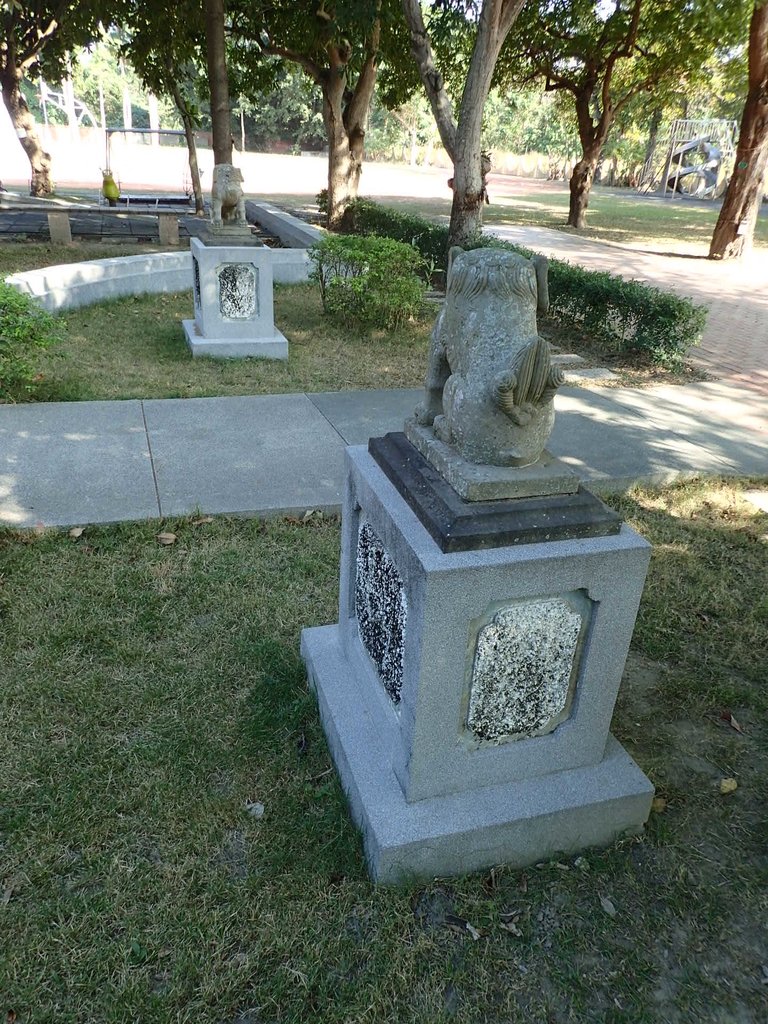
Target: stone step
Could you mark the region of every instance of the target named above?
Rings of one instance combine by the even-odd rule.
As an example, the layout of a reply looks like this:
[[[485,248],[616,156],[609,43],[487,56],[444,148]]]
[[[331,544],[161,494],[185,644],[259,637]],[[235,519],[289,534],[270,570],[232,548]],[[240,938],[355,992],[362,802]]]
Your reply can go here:
[[[607,368],[595,367],[586,367],[578,369],[567,369],[563,372],[567,383],[577,383],[580,381],[598,381],[619,380],[620,376]]]
[[[553,353],[552,352],[551,359],[552,364],[556,366],[567,366],[571,365],[576,366],[585,363],[584,358],[574,353],[563,353],[559,352]]]

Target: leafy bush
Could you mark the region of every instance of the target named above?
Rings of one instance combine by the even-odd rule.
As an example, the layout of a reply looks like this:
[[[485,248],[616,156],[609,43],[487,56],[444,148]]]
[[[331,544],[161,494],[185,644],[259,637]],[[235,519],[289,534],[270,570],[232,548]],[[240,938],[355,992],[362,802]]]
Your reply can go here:
[[[37,355],[60,339],[61,332],[59,322],[36,305],[30,297],[19,292],[11,286],[0,281],[0,400],[14,400],[24,393],[32,390],[36,381],[37,371],[35,361]]]
[[[314,264],[312,276],[319,284],[324,311],[345,324],[369,327],[392,328],[420,311],[426,284],[418,275],[423,266],[423,259],[413,247],[388,238],[334,235],[328,237],[308,250]]]
[[[636,281],[629,281],[611,273],[591,271],[559,260],[549,260],[550,315],[563,325],[573,327],[612,353],[627,351],[642,353],[654,363],[672,368],[679,366],[687,349],[698,342],[706,321],[706,311],[689,300]],[[389,209],[367,199],[357,199],[353,205],[353,228],[361,234],[376,234],[409,242],[417,248],[431,268],[447,266],[448,227],[436,224],[418,216]],[[485,234],[477,240],[474,247],[500,247],[531,257],[531,251]]]

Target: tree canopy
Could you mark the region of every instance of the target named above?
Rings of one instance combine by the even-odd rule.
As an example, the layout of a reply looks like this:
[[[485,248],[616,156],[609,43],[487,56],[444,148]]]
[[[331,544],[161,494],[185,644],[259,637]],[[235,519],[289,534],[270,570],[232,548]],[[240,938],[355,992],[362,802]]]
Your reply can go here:
[[[716,49],[738,39],[746,16],[744,0],[724,4],[717,0],[684,0],[673,4],[663,0],[529,0],[498,62],[497,80],[507,83],[526,84],[541,80],[546,91],[562,91],[571,95],[583,154],[571,177],[571,202],[568,223],[576,227],[583,226],[595,169],[615,120],[633,99],[698,76]]]

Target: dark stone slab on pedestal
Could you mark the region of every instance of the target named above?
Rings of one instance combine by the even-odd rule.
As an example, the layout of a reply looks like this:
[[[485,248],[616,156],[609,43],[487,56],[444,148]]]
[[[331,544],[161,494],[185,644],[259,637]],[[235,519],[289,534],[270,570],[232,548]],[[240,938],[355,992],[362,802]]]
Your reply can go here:
[[[581,486],[576,493],[541,497],[469,502],[462,499],[410,442],[402,432],[390,432],[382,437],[370,439],[368,448],[371,455],[411,508],[443,552],[451,552],[619,534],[621,518],[589,491]]]

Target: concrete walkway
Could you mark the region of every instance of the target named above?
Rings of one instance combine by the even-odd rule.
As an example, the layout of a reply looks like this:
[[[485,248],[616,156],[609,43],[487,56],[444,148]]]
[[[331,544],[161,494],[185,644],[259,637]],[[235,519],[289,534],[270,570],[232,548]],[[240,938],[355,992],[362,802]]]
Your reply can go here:
[[[400,429],[420,394],[415,389],[199,399],[67,403],[0,406],[0,524],[19,527],[42,525],[69,526],[184,514],[198,510],[207,513],[261,514],[339,509],[343,492],[343,452],[345,444],[365,444],[369,437]],[[667,386],[650,389],[563,389],[556,397],[557,420],[549,448],[572,465],[594,490],[616,490],[638,481],[662,482],[697,474],[768,475],[768,397],[724,381],[679,387]]]
[[[737,383],[768,396],[768,251],[755,249],[745,261],[716,262],[706,259],[706,247],[699,244],[647,245],[637,248],[627,244],[599,242],[581,236],[552,229],[487,224],[486,231],[541,252],[548,256],[576,263],[589,269],[604,270],[686,296],[708,307],[709,313],[701,344],[688,353],[691,360],[712,376]]]

